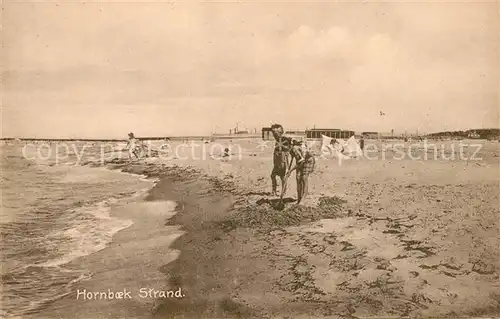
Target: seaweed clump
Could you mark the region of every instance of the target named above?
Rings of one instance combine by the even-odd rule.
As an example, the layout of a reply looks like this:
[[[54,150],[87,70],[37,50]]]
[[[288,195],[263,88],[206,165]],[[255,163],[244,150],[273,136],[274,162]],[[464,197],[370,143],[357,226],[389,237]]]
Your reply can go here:
[[[319,198],[318,205],[314,207],[290,204],[282,211],[277,211],[274,209],[276,200],[262,199],[253,204],[246,203],[244,204],[238,203],[233,207],[234,213],[229,216],[224,220],[216,222],[217,226],[226,231],[230,231],[237,228],[261,228],[265,229],[295,226],[323,219],[330,219],[344,217],[347,215],[345,207],[346,201],[338,197],[334,196],[331,197],[326,196]],[[288,200],[289,203],[294,200]]]

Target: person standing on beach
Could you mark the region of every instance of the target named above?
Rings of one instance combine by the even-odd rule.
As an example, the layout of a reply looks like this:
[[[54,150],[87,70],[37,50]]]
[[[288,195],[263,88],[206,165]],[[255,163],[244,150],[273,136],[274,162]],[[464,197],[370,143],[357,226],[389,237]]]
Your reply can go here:
[[[296,165],[290,169],[285,178],[288,178],[291,173],[296,169],[297,198],[297,204],[301,204],[300,203],[308,193],[308,178],[310,174],[314,171],[315,167],[315,159],[313,155],[305,147],[303,148],[299,142],[293,140],[293,146],[291,150],[292,157],[291,161],[296,160]]]
[[[281,124],[273,124],[271,127],[271,131],[276,142],[273,154],[273,169],[271,173],[272,189],[272,195],[277,197],[277,176],[279,176],[281,180],[281,184],[282,188],[281,193],[285,192],[284,191],[285,178],[287,171],[287,169],[291,163],[289,159],[289,155],[292,148],[292,138],[284,136],[284,130]],[[299,162],[304,160],[299,158]]]
[[[138,150],[137,140],[134,135],[134,133],[130,132],[128,135],[129,139],[126,147],[125,148],[127,151],[128,149],[129,156],[129,160],[132,161],[132,156],[135,156],[136,159],[139,159]]]

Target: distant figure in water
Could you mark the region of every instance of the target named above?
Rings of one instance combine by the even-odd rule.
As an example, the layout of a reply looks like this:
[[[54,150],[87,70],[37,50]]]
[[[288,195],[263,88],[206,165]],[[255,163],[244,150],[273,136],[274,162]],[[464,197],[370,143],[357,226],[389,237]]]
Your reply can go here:
[[[362,151],[364,148],[364,138],[362,135],[359,142],[360,148]]]
[[[230,152],[229,148],[225,148],[224,151],[223,157],[226,158],[224,157],[228,157],[231,155],[229,154]]]
[[[126,147],[125,148],[127,151],[128,149],[129,156],[129,160],[132,161],[132,157],[135,156],[136,159],[139,159],[138,150],[137,139],[135,138],[134,133],[130,132],[128,135],[129,139]]]

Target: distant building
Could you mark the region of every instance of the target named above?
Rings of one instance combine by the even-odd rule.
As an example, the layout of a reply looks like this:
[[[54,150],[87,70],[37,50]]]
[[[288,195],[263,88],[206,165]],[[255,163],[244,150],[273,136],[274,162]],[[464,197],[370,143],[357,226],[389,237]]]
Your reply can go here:
[[[350,138],[350,137],[355,135],[354,131],[347,130],[333,129],[312,129],[310,130],[306,130],[306,137],[309,138],[321,138],[322,136],[326,136],[328,137],[345,139]]]
[[[394,136],[394,132],[392,131],[390,132],[362,132],[362,134],[363,138],[368,139],[394,139],[399,137]]]
[[[305,131],[292,129],[293,130],[289,130],[285,131],[285,135],[292,137],[302,138],[306,133]],[[262,139],[265,140],[269,140],[273,139],[272,133],[270,127],[263,127],[262,130]]]
[[[290,129],[292,130],[287,130],[285,133],[285,134],[290,135],[305,135],[305,131],[296,129]]]

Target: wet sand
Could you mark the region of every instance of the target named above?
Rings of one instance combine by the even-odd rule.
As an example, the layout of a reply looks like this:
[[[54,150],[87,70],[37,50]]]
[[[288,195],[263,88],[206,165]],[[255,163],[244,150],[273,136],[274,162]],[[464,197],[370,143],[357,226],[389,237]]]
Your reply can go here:
[[[143,201],[134,199],[119,204],[113,208],[111,214],[120,218],[133,220],[134,224],[130,227],[117,233],[110,244],[105,249],[87,256],[79,258],[64,266],[68,269],[86,269],[89,279],[76,283],[70,294],[47,306],[42,310],[22,318],[147,318],[156,304],[155,299],[139,295],[141,288],[160,290],[164,287],[165,276],[159,269],[165,264],[173,261],[178,256],[179,252],[169,248],[173,241],[184,233],[177,226],[165,226],[165,221],[175,214],[175,203],[170,201]],[[114,293],[128,291],[131,295],[132,299],[89,299],[84,296],[88,293],[103,292],[108,293],[108,289]]]
[[[132,259],[138,268],[142,260],[151,273],[125,277],[128,283],[138,286],[159,285],[165,289],[181,288],[186,297],[155,300],[133,310],[129,304],[121,311],[103,305],[93,310],[92,318],[132,317],[137,318],[272,318],[421,317],[471,317],[500,315],[499,187],[498,144],[488,142],[482,149],[483,160],[477,162],[454,160],[415,161],[411,160],[348,160],[340,165],[333,159],[319,159],[316,172],[310,177],[310,195],[302,205],[294,205],[295,181],[291,178],[285,211],[273,210],[274,198],[269,195],[270,153],[256,153],[257,142],[245,141],[242,157],[225,161],[213,160],[147,159],[133,165],[116,162],[109,167],[161,178],[145,200],[151,202],[175,200],[179,203],[178,212],[167,220],[169,225],[185,232],[174,241],[162,241],[158,234],[164,226],[153,226],[153,222],[138,223],[115,236],[112,246],[91,257],[104,259],[121,254],[130,258],[113,259],[117,269],[105,279],[111,284],[124,280],[118,268],[128,268]],[[120,249],[116,247],[127,241],[143,242],[132,238],[138,234],[150,239],[152,250],[135,245]],[[88,318],[90,313],[81,306],[72,312],[75,318]],[[168,263],[172,251],[180,251],[178,258]],[[96,286],[103,285],[102,277],[91,279]],[[67,311],[69,303],[59,303],[61,311]],[[151,252],[147,258],[132,254]]]

